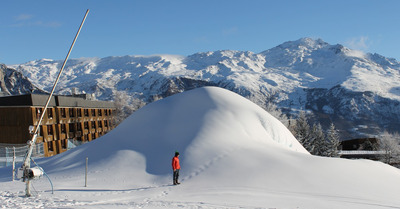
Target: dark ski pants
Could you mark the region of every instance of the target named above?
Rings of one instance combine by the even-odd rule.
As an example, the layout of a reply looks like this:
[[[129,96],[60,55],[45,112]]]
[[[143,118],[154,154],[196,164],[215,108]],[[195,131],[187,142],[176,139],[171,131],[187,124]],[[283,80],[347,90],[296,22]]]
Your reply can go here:
[[[180,169],[175,169],[177,170],[173,171],[173,183],[176,184],[178,183],[179,173]]]

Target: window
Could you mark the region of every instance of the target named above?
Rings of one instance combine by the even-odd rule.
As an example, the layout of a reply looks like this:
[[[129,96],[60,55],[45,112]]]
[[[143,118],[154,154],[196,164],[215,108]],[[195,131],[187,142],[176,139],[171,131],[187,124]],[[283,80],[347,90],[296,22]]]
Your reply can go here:
[[[108,121],[106,119],[104,122],[105,127],[108,127]]]
[[[51,108],[49,109],[47,109],[48,118],[51,119],[53,118],[53,111],[52,110],[54,109]]]
[[[84,122],[84,129],[87,129],[85,130],[89,129],[89,125],[88,122]]]
[[[65,108],[61,108],[60,112],[61,111],[61,113],[60,113],[62,118],[66,118],[66,112]]]
[[[95,121],[92,121],[91,124],[92,129],[95,129],[96,127]]]
[[[49,142],[47,142],[48,151],[51,152],[55,151],[54,150],[53,146],[53,142],[51,141]]]
[[[108,117],[108,110],[107,109],[104,111],[106,117],[107,115]]]
[[[39,119],[41,115],[42,111],[42,108],[36,108],[35,112],[36,110],[36,118]]]
[[[63,140],[61,140],[61,145],[63,149],[67,149],[67,139]]]
[[[92,140],[96,139],[96,137],[95,133],[92,133]]]
[[[84,109],[84,116],[87,117],[89,116],[89,112],[88,109]]]
[[[73,118],[74,116],[75,118],[75,112],[73,108],[69,108],[69,117]]]
[[[91,109],[91,114],[92,116],[96,116],[95,109]]]
[[[53,129],[52,125],[47,125],[48,136],[49,135],[53,135]]]
[[[61,124],[61,133],[64,133],[65,135],[66,131],[66,125],[65,124]]]
[[[82,124],[81,123],[77,123],[77,131],[82,131]]]
[[[99,128],[102,128],[102,121],[98,121],[98,124]]]
[[[78,117],[82,117],[82,114],[81,109],[77,109],[77,115]]]
[[[69,132],[75,132],[75,127],[73,123],[70,123],[69,126]]]
[[[102,110],[100,109],[98,109],[98,115],[101,116],[102,116]]]

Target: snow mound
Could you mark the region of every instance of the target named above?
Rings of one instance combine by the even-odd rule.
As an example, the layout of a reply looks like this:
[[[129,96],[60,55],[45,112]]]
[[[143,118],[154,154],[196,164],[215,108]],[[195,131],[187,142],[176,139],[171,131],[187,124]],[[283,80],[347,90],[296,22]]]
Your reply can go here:
[[[51,163],[50,170],[54,168],[59,171],[61,165],[71,168],[68,162],[74,162],[78,161],[86,156],[91,158],[91,164],[104,164],[104,161],[114,161],[116,153],[123,152],[134,153],[146,159],[146,172],[157,175],[170,173],[170,159],[175,151],[179,151],[184,159],[181,163],[196,167],[197,162],[211,159],[225,150],[229,150],[262,144],[280,149],[285,149],[302,153],[309,154],[300,144],[283,124],[264,110],[245,98],[233,92],[217,87],[203,87],[172,96],[150,104],[137,111],[111,132],[100,138],[90,143],[63,154]],[[130,162],[130,158],[121,157],[121,161],[126,160]]]

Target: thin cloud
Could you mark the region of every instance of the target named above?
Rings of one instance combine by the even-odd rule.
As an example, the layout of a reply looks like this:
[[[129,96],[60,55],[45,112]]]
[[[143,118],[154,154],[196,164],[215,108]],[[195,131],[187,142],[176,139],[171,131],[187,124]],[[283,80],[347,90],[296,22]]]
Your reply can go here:
[[[27,14],[21,14],[15,17],[16,22],[17,21],[22,21],[29,20],[33,18],[33,15]]]
[[[57,27],[61,26],[61,23],[60,23],[56,21],[42,22],[44,21],[37,21],[33,23],[33,26],[49,27]]]
[[[195,37],[194,40],[195,43],[209,43],[210,42],[207,36],[201,36],[199,37]]]
[[[61,23],[56,21],[47,21],[37,20],[33,15],[27,14],[20,14],[14,18],[15,22],[15,23],[10,26],[13,27],[60,27],[61,25]]]
[[[227,36],[237,33],[239,29],[237,29],[239,28],[235,26],[233,27],[224,29],[222,32],[224,36]]]
[[[369,50],[371,44],[370,43],[369,38],[365,36],[361,36],[361,37],[352,38],[346,42],[346,45],[350,48],[363,51],[368,51],[368,48]]]

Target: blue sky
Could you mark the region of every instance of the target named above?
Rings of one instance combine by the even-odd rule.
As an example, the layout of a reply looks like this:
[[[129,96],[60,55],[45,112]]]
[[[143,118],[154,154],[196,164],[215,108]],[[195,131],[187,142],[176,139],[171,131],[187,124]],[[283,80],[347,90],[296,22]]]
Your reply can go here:
[[[286,41],[292,41],[305,37],[320,38],[331,44],[342,44],[350,48],[379,54],[400,60],[400,0],[341,0],[330,1],[314,0],[294,1],[284,0],[279,1],[257,0],[139,0],[74,0],[70,1],[50,0],[15,0],[2,2],[2,11],[0,15],[0,62],[8,65],[21,63],[44,58],[59,60],[64,59],[86,10],[91,9],[70,58],[165,54],[189,55],[199,52],[222,50],[234,50],[251,51],[257,53],[274,47]]]

